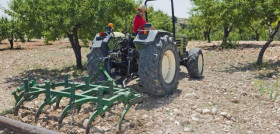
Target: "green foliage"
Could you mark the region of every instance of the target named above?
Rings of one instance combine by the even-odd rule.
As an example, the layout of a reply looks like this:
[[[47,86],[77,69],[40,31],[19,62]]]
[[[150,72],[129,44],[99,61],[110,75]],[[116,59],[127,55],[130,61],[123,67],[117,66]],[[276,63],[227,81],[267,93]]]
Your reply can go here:
[[[122,31],[129,28],[132,21],[135,10],[136,5],[134,0],[12,0],[10,6],[11,11],[6,11],[12,16],[25,23],[27,25],[24,25],[27,30],[28,38],[40,36],[44,37],[46,44],[49,41],[53,41],[63,37],[68,37],[75,54],[77,67],[82,68],[81,46],[79,43],[79,39],[88,39],[92,40],[97,32],[104,31],[104,27],[109,23],[115,24],[115,31]]]
[[[280,1],[276,0],[270,0],[264,1],[260,0],[250,1],[243,1],[221,0],[208,1],[202,0],[192,0],[194,7],[191,11],[191,16],[186,24],[185,23],[186,27],[179,32],[181,32],[186,34],[193,39],[198,40],[203,40],[205,30],[211,28],[211,38],[214,40],[219,40],[223,39],[223,45],[231,45],[231,43],[228,43],[227,40],[255,40],[258,34],[260,40],[267,40],[269,31],[265,27],[271,19],[273,20],[271,24],[272,27],[277,25],[277,23],[280,19],[280,13],[279,9]],[[228,31],[228,35],[226,34]]]
[[[9,35],[8,30],[9,30],[8,27],[8,19],[7,18],[3,18],[3,16],[0,20],[0,42],[4,40],[5,39],[7,39]]]
[[[20,41],[25,42],[24,36],[24,32],[21,28],[21,22],[18,20],[14,20],[16,19],[8,20],[7,18],[3,18],[3,16],[0,20],[0,41],[5,40],[3,39],[7,39],[13,41],[15,39],[20,39]]]
[[[13,15],[26,22],[25,28],[28,29],[27,34],[29,38],[38,37],[43,36],[47,41],[56,40],[65,36],[66,33],[72,33],[73,28],[80,25],[78,33],[79,38],[84,39],[89,39],[91,40],[96,33],[104,30],[103,28],[109,23],[111,22],[115,24],[115,30],[120,31],[124,30],[129,24],[132,20],[134,11],[136,6],[134,0],[85,0],[81,1],[77,0],[27,0],[29,1],[21,0],[13,0],[10,5],[11,10],[12,10],[10,14]]]
[[[257,81],[258,80],[255,80],[254,85],[254,87],[259,89],[260,93],[264,93],[265,95],[269,95],[270,100],[274,101],[275,102],[276,102],[279,96],[279,81],[277,80],[274,84],[270,85],[269,84],[267,88],[265,85],[265,82],[261,80]]]
[[[160,11],[156,11],[152,8],[154,7],[150,7],[149,9],[148,16],[149,24],[150,22],[153,26],[154,27],[159,30],[163,30],[167,31],[172,32],[172,21],[171,17],[169,17],[166,13],[165,15],[162,11],[158,10]]]

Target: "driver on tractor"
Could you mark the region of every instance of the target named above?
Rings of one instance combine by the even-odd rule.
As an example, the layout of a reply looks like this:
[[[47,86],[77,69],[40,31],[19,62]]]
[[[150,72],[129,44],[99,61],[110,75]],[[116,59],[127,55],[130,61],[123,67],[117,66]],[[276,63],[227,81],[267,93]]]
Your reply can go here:
[[[148,11],[145,5],[141,5],[137,8],[135,9],[138,11],[137,14],[134,19],[133,26],[133,33],[136,33],[136,35],[139,31],[138,30],[144,30],[144,27],[143,27],[140,29],[139,28],[148,22],[144,19],[145,12],[146,12]],[[155,28],[153,27],[150,28],[150,29],[147,30],[155,30]]]

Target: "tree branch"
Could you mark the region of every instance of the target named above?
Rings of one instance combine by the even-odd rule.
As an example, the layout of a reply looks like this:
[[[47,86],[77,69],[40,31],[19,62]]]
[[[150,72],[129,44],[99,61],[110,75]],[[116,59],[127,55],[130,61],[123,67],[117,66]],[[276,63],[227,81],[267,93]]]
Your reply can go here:
[[[265,16],[258,12],[254,9],[250,9],[250,11],[257,15],[264,20],[264,23],[268,26],[269,25],[266,19],[265,20]]]
[[[280,21],[278,21],[278,23],[276,27],[274,29],[271,35],[273,38],[275,35],[279,30],[280,25]]]

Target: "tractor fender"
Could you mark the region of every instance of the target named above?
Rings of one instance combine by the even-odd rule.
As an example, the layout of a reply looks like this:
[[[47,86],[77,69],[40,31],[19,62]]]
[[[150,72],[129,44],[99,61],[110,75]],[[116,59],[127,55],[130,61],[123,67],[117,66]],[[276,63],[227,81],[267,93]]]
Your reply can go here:
[[[95,34],[97,35],[95,36],[93,41],[92,44],[91,48],[100,48],[102,44],[104,44],[108,45],[108,44],[112,38],[125,38],[125,34],[124,34],[120,32],[112,32],[114,33],[110,33],[102,37],[99,36],[99,34]]]
[[[150,30],[146,35],[142,34],[138,34],[134,40],[134,42],[133,40],[134,44],[141,45],[146,45],[154,43],[155,40],[158,35],[163,35],[161,36],[168,35],[171,37],[172,37],[172,33],[171,35],[169,32],[161,30]]]
[[[92,48],[99,48],[102,46],[100,45],[107,44],[107,46],[109,42],[112,37],[112,35],[108,35],[100,37],[99,34],[96,34],[96,35],[92,43],[91,49]]]

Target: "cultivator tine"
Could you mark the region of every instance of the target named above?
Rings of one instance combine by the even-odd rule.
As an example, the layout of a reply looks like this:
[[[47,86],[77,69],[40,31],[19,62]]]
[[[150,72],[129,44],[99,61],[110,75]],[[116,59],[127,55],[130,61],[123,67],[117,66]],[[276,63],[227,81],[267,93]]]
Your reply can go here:
[[[60,116],[58,123],[60,127],[60,125],[61,125],[63,120],[65,117],[65,116],[70,109],[71,109],[71,105],[67,105],[64,109]]]
[[[60,100],[61,102],[62,97],[57,97],[56,100],[56,109],[59,108]]]
[[[16,105],[14,109],[14,115],[17,116],[18,114],[19,107],[21,106],[26,99],[24,98],[22,98]]]
[[[76,88],[74,84],[72,84],[71,87],[70,91],[71,91],[69,104],[66,106],[60,116],[58,123],[59,124],[58,127],[59,125],[59,129],[61,125],[63,120],[65,117],[65,116],[69,110],[70,110],[72,106],[75,101],[75,97],[74,99],[75,93],[75,88]],[[68,76],[67,77],[68,79]]]
[[[23,85],[24,91],[22,94],[19,95],[24,98],[19,98],[17,99],[21,99],[20,100],[16,105],[14,109],[14,115],[17,116],[18,114],[19,107],[27,100],[26,92],[27,94],[29,91],[29,82],[27,78],[23,80],[24,82],[24,87]]]
[[[40,106],[36,112],[35,117],[35,122],[37,122],[40,114],[41,114],[41,113],[43,109],[46,105],[51,105],[55,103],[56,101],[56,97],[54,97],[50,102],[44,101]]]
[[[43,102],[40,106],[36,112],[35,117],[35,122],[37,123],[39,115],[40,115],[42,110],[48,103],[47,102]]]
[[[124,110],[120,119],[119,124],[119,133],[121,134],[121,128],[122,122],[124,118],[124,117],[128,111],[130,109],[131,105],[127,105],[126,109]]]
[[[92,123],[97,116],[100,115],[100,116],[104,114],[106,110],[107,111],[110,107],[111,106],[104,106],[101,111],[98,111],[97,108],[89,118],[89,120],[87,124],[86,130],[86,134],[88,134],[90,132],[90,128]]]
[[[97,110],[96,112],[95,110],[94,112],[89,118],[89,120],[87,124],[86,130],[86,134],[88,134],[89,133],[91,124],[94,119],[98,114]]]

